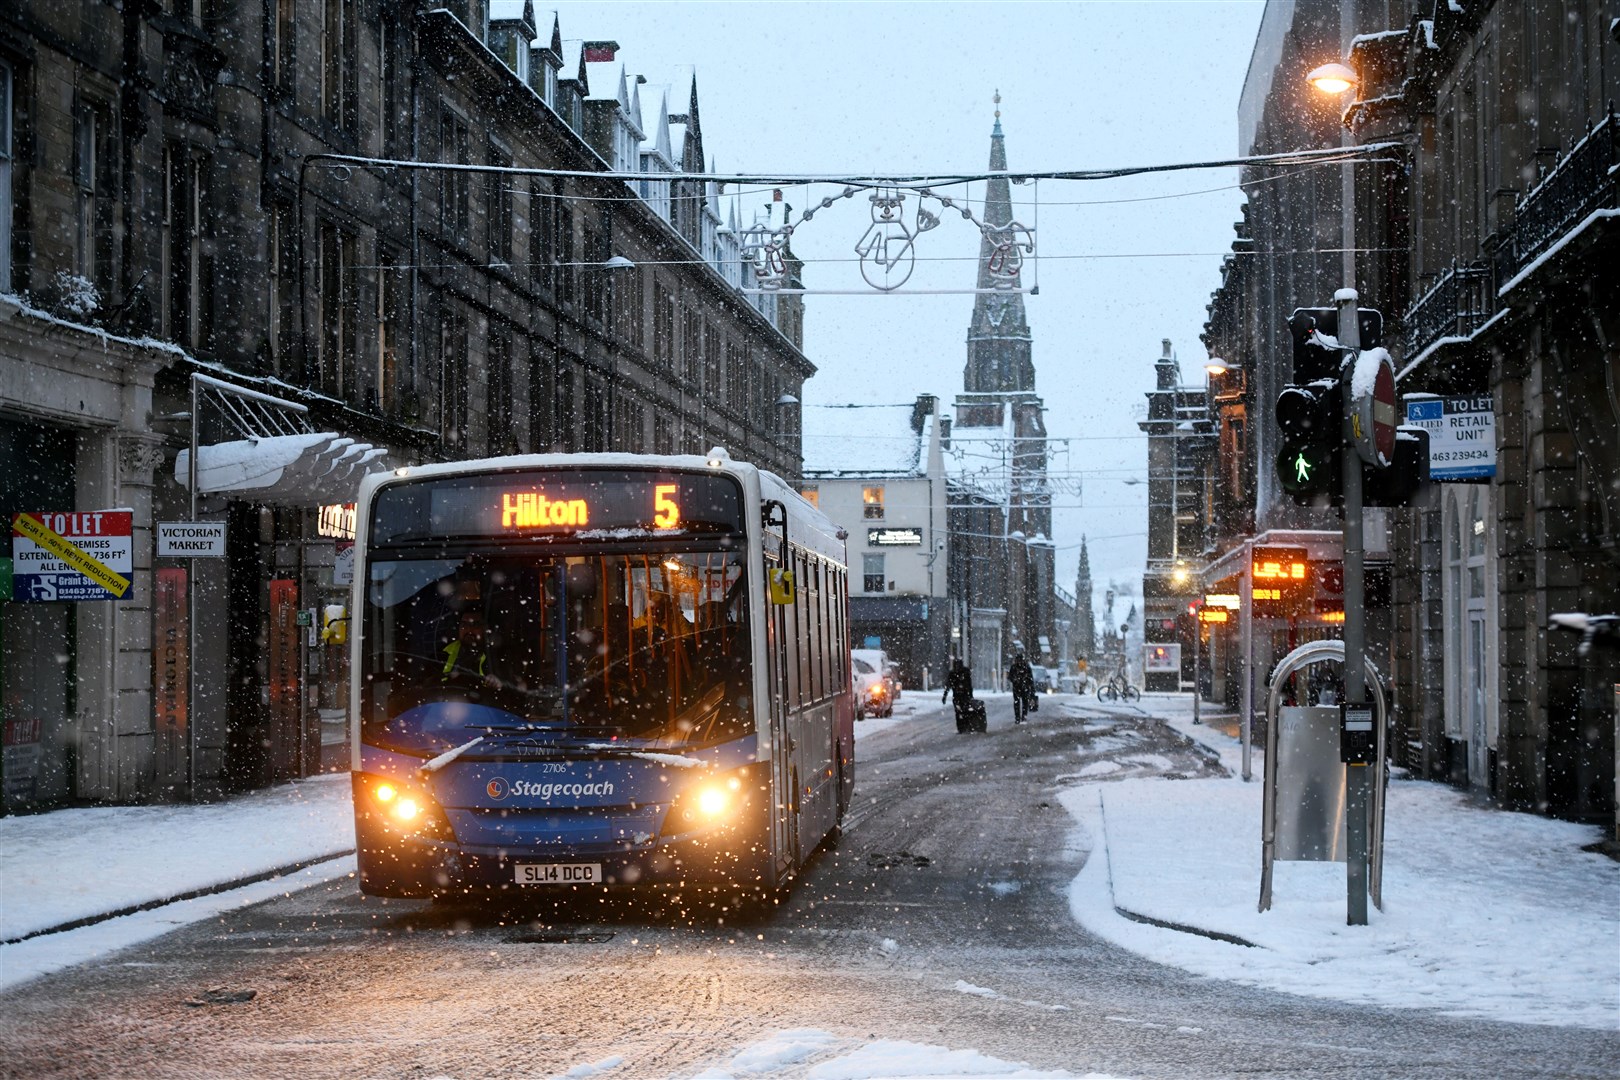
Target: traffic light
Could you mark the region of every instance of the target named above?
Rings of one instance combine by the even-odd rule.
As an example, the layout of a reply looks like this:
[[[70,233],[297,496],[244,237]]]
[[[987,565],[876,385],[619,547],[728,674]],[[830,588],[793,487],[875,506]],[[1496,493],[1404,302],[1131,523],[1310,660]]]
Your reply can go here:
[[[1421,487],[1429,481],[1429,433],[1425,428],[1403,425],[1397,429],[1394,454],[1390,466],[1380,469],[1364,467],[1363,501],[1365,506],[1408,506]]]
[[[1295,309],[1291,314],[1288,323],[1293,343],[1294,381],[1298,383],[1339,376],[1345,351],[1338,346],[1338,309],[1329,307]],[[1358,309],[1359,349],[1377,348],[1381,343],[1382,315],[1376,308]]]
[[[1281,391],[1276,404],[1276,417],[1281,438],[1276,467],[1281,488],[1298,502],[1309,503],[1322,494],[1337,498],[1341,486],[1340,459],[1343,441],[1343,392],[1339,379],[1323,377],[1302,385],[1288,385]]]

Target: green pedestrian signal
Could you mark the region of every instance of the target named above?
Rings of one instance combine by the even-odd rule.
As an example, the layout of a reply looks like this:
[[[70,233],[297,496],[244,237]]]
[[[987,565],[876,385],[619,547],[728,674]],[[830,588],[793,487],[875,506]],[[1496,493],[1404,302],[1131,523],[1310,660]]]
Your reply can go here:
[[[1281,448],[1276,457],[1276,472],[1280,486],[1285,493],[1298,501],[1309,503],[1318,495],[1336,496],[1339,489],[1338,456],[1335,448],[1319,443],[1303,443],[1289,441]]]

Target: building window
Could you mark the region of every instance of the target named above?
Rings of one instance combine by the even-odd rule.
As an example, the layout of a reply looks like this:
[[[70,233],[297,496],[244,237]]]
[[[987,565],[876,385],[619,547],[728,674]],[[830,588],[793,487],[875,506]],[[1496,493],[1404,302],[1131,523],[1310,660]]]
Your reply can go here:
[[[864,554],[862,558],[863,562],[863,591],[869,593],[884,593],[886,588],[885,567],[885,554]]]
[[[813,506],[819,507],[819,492],[818,487],[812,485],[801,488],[801,495]]]
[[[356,66],[354,62],[356,29],[355,0],[325,0],[322,14],[321,37],[321,98],[322,116],[327,122],[351,134],[356,126]]]
[[[644,350],[644,300],[643,271],[639,268],[612,271],[615,281],[622,283],[624,302],[616,307],[620,335],[626,345],[637,352]]]
[[[558,300],[567,305],[574,304],[577,273],[575,262],[574,219],[572,212],[565,207],[557,206],[552,255],[557,267],[556,282],[555,286]]]
[[[486,384],[487,452],[491,456],[516,452],[517,448],[513,419],[513,342],[510,328],[500,323],[492,323],[489,333]]]
[[[276,0],[276,12],[271,32],[273,36],[271,43],[272,85],[274,91],[281,96],[290,95],[294,88],[295,72],[295,32],[296,0]]]
[[[113,198],[115,183],[111,110],[102,102],[80,101],[76,118],[74,176],[76,211],[76,273],[96,286],[102,299],[107,299],[113,284],[115,212]]]
[[[862,488],[863,508],[863,515],[865,519],[875,519],[880,520],[884,518],[884,488],[880,486],[867,486]]]
[[[530,279],[534,286],[549,292],[555,289],[555,277],[551,263],[554,240],[553,234],[554,226],[553,204],[549,193],[542,182],[536,182],[531,185],[529,196],[529,222],[528,226]]]
[[[680,378],[689,383],[696,384],[700,376],[702,349],[702,321],[698,311],[694,308],[686,308],[683,313],[682,325],[681,362]]]
[[[465,312],[452,303],[446,305],[441,316],[439,331],[439,370],[442,374],[442,437],[447,446],[458,449],[467,447],[468,389],[468,318]]]
[[[502,173],[489,173],[486,182],[487,193],[489,242],[489,262],[499,264],[509,270],[513,251],[513,199],[512,176]],[[494,142],[488,146],[489,165],[504,168],[511,168],[512,155]]]
[[[653,335],[653,352],[655,363],[660,370],[668,371],[673,367],[675,322],[673,298],[667,288],[655,280],[653,291],[654,318]]]
[[[466,242],[470,224],[470,173],[462,170],[446,170],[441,175],[440,227],[442,236]],[[441,114],[440,129],[440,160],[465,165],[470,163],[470,141],[468,123],[447,107]]]
[[[409,271],[404,265],[408,260],[396,251],[381,247],[378,256],[376,394],[375,406],[384,415],[393,415],[397,407],[396,395],[402,389],[408,394],[411,386],[410,373],[401,369],[402,350],[407,348]]]
[[[192,157],[182,144],[172,144],[164,151],[164,183],[162,207],[162,243],[163,335],[173,342],[202,352],[211,335],[211,295],[212,257],[207,210],[209,203],[207,185],[210,172],[206,158]]]
[[[0,62],[0,291],[11,292],[11,282],[12,179],[12,100],[13,70],[10,65]]]
[[[673,424],[671,418],[666,414],[660,413],[655,416],[654,427],[654,454],[673,454],[675,449],[675,441]]]
[[[355,241],[353,235],[331,224],[321,224],[318,250],[319,316],[320,335],[318,341],[319,379],[324,392],[338,399],[350,399],[359,395],[361,389],[356,386],[356,332]]]
[[[609,390],[601,375],[593,371],[587,374],[585,384],[584,431],[584,452],[606,452],[609,448],[610,430],[612,418]]]

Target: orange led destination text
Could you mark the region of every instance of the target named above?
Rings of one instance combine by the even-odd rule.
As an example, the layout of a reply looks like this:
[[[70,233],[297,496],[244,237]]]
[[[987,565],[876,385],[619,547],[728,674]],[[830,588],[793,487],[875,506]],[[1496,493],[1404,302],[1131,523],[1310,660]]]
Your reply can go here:
[[[1272,561],[1255,561],[1253,569],[1253,575],[1255,579],[1284,579],[1303,580],[1307,573],[1307,564],[1300,562],[1283,563]]]
[[[537,492],[502,493],[502,528],[538,528],[583,527],[588,524],[588,506],[584,499],[550,499]]]

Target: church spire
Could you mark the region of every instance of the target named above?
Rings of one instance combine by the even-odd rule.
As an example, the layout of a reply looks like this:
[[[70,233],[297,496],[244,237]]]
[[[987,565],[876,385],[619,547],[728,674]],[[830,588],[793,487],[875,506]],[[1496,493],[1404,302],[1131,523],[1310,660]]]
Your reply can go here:
[[[1014,279],[1012,289],[978,293],[968,333],[968,360],[964,375],[964,388],[969,393],[1035,392],[1035,378],[1031,355],[1030,331],[1026,321],[1019,277]],[[982,220],[990,227],[1005,226],[1014,221],[1009,179],[1003,175],[992,177],[987,183]],[[997,260],[997,249],[988,235],[981,239],[976,288],[987,291],[1006,281],[992,274],[993,260]],[[998,90],[993,99],[996,105],[989,160],[989,172],[1005,173],[1008,169]]]

